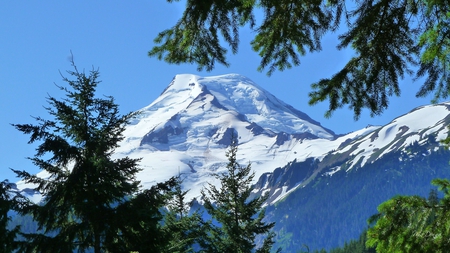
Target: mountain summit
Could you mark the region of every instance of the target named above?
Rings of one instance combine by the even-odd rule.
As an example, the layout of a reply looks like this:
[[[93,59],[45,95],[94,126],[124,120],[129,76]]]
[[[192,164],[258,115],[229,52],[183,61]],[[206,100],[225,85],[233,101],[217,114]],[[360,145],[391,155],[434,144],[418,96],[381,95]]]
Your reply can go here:
[[[300,141],[317,139],[324,140],[336,140],[334,132],[324,127],[304,113],[281,101],[246,77],[236,74],[208,77],[204,77],[188,74],[176,75],[169,85],[155,101],[141,110],[141,114],[125,131],[126,138],[117,151],[117,155],[128,155],[132,157],[143,157],[142,164],[144,168],[140,179],[144,184],[157,182],[180,173],[186,177],[185,182],[194,191],[212,178],[205,175],[223,169],[226,161],[225,151],[233,135],[239,139],[239,151],[238,157],[245,163],[252,162],[253,168],[258,176],[275,168],[284,165],[293,158],[292,146]]]
[[[334,139],[335,135],[332,131],[324,128],[318,122],[313,120],[306,114],[281,101],[246,77],[236,74],[208,77],[201,77],[193,75],[185,74],[177,75],[159,97],[150,105],[142,110],[145,115],[142,119],[156,119],[153,124],[145,120],[145,126],[139,121],[139,128],[144,127],[149,130],[140,144],[148,144],[155,147],[164,148],[161,144],[168,144],[176,148],[173,144],[181,134],[185,140],[189,137],[193,137],[214,143],[228,142],[222,134],[234,128],[235,134],[240,134],[247,139],[260,134],[271,136],[282,133],[291,134],[301,134],[308,135],[312,138]]]

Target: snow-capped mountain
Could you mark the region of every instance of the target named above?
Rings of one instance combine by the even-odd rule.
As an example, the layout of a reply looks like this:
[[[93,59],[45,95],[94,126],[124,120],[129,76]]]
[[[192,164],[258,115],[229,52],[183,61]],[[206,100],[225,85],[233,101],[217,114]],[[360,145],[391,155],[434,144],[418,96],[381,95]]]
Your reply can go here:
[[[394,153],[403,154],[398,156],[399,161],[412,157],[429,155],[433,152],[439,150],[442,146],[438,141],[447,137],[449,131],[447,127],[450,125],[450,102],[425,106],[416,108],[410,112],[395,119],[385,126],[377,127],[369,127],[341,137],[335,140],[329,140],[329,145],[339,143],[335,148],[329,149],[328,153],[322,156],[310,156],[308,162],[304,159],[296,159],[282,168],[265,174],[260,178],[254,192],[261,194],[269,191],[271,197],[268,201],[273,204],[298,188],[306,185],[318,176],[332,176],[337,172],[343,170],[347,172],[361,168],[382,158],[387,155]],[[413,145],[427,146],[427,152],[418,154],[410,152]],[[308,167],[310,171],[298,168],[300,162],[305,162],[301,167]],[[312,140],[312,145],[316,144]]]
[[[251,162],[257,177],[276,168],[284,165],[291,160],[312,155],[319,156],[334,148],[335,144],[330,146],[322,145],[336,139],[334,132],[323,127],[304,113],[281,101],[246,77],[236,74],[208,77],[202,77],[188,74],[176,75],[170,84],[154,102],[141,110],[141,114],[125,131],[126,138],[118,149],[116,155],[120,156],[141,157],[144,171],[138,176],[144,186],[150,185],[181,173],[185,179],[185,188],[190,189],[190,196],[197,196],[204,185],[212,180],[211,174],[225,169],[226,160],[225,152],[233,134],[239,140],[239,159],[244,165]],[[317,140],[313,146],[306,144],[312,140]]]
[[[344,135],[337,135],[307,115],[276,98],[246,77],[236,74],[207,77],[185,74],[175,76],[168,86],[154,102],[140,110],[140,114],[124,131],[125,138],[116,150],[115,157],[142,158],[141,163],[142,170],[137,178],[145,188],[181,174],[185,190],[190,190],[186,198],[191,199],[200,195],[200,190],[209,183],[217,184],[211,173],[219,173],[226,170],[227,159],[225,155],[232,136],[239,140],[238,162],[245,166],[250,162],[255,174],[254,195],[269,194],[267,205],[267,217],[276,223],[277,239],[284,252],[298,252],[299,245],[306,244],[313,249],[334,247],[357,237],[367,225],[366,221],[376,210],[376,206],[396,194],[426,194],[429,189],[429,182],[436,177],[450,177],[450,151],[444,149],[439,141],[447,136],[450,123],[450,102],[419,107],[406,114],[396,118],[385,126],[372,126]],[[16,184],[18,190],[35,202],[40,201],[40,196],[33,191],[33,185],[25,184],[21,181]],[[43,171],[40,176],[46,176]]]
[[[200,190],[207,184],[217,182],[210,174],[224,171],[227,160],[225,154],[233,134],[238,139],[239,145],[238,160],[243,165],[250,163],[255,173],[255,179],[259,179],[255,194],[271,192],[271,203],[276,202],[321,173],[331,175],[345,167],[340,166],[328,167],[337,161],[346,161],[346,171],[372,162],[393,150],[403,149],[415,141],[423,141],[433,134],[436,139],[442,139],[447,133],[445,126],[449,123],[449,104],[443,104],[421,107],[394,120],[386,126],[372,126],[344,135],[338,136],[332,131],[324,127],[304,113],[281,101],[246,77],[236,74],[218,76],[204,77],[188,74],[176,75],[168,86],[154,102],[140,110],[141,114],[124,131],[125,138],[114,154],[118,157],[142,158],[141,163],[143,170],[137,177],[145,188],[174,176],[181,174],[184,179],[184,188],[190,190],[187,197],[192,198],[200,195]],[[311,161],[321,161],[317,171],[297,177],[291,176],[297,173],[288,170],[286,165],[296,162]],[[25,190],[33,187],[19,182],[17,188]],[[30,193],[30,198],[38,200],[39,198]]]
[[[294,159],[305,159],[310,156],[319,157],[337,146],[343,139],[304,113],[281,101],[246,77],[236,74],[208,77],[204,77],[188,74],[176,75],[168,86],[154,102],[140,110],[140,114],[126,129],[124,133],[125,138],[116,151],[115,156],[120,157],[142,158],[141,165],[143,171],[137,176],[144,188],[166,180],[173,176],[181,174],[184,179],[184,187],[190,190],[187,197],[192,198],[200,195],[200,191],[206,184],[215,182],[211,174],[224,171],[227,160],[225,153],[233,135],[238,139],[239,145],[238,159],[243,166],[250,162],[257,178],[261,175],[285,164]],[[18,182],[18,189],[30,190],[34,186]],[[24,193],[37,202],[41,198],[32,193]],[[45,177],[45,171],[40,176]]]
[[[419,107],[406,114],[395,119],[388,124],[376,130],[364,137],[351,141],[345,146],[334,152],[336,154],[343,154],[353,157],[352,161],[346,171],[356,167],[362,167],[366,163],[372,162],[391,152],[401,150],[405,150],[416,141],[420,146],[431,139],[441,140],[447,137],[448,133],[448,127],[450,123],[450,103],[443,103],[441,104],[431,105]]]

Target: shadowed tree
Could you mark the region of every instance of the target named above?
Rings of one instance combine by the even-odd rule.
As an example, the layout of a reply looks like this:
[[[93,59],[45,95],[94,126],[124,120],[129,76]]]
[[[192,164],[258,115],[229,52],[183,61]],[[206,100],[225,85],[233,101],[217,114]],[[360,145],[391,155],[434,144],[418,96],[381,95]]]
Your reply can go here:
[[[300,64],[300,57],[307,53],[321,50],[321,39],[327,32],[344,31],[339,37],[338,49],[352,48],[354,55],[344,67],[330,78],[324,78],[313,84],[309,103],[314,104],[327,100],[330,106],[325,116],[330,116],[335,110],[348,105],[354,112],[355,119],[359,118],[363,108],[368,108],[372,116],[380,114],[389,106],[389,96],[400,95],[399,80],[410,74],[416,78],[426,77],[422,86],[416,95],[422,97],[434,92],[434,100],[448,97],[450,89],[449,61],[450,39],[450,4],[446,1],[404,0],[370,0],[366,1],[326,0],[232,0],[222,1],[206,0],[202,1],[187,0],[184,12],[176,24],[172,27],[159,33],[155,40],[156,45],[149,51],[149,55],[173,64],[189,63],[197,65],[199,70],[212,70],[216,63],[228,66],[228,48],[234,55],[238,52],[240,28],[246,26],[253,30],[255,35],[251,45],[261,58],[259,71],[267,70],[269,75],[277,70],[281,71]],[[254,18],[257,12],[263,13],[261,19]],[[179,0],[166,0],[170,3]]]
[[[174,188],[170,199],[167,206],[167,212],[164,218],[164,224],[163,229],[169,241],[165,248],[165,252],[182,253],[195,252],[199,245],[199,243],[205,235],[205,223],[197,210],[190,210],[190,204],[186,203],[185,196],[189,191],[182,191],[182,180],[179,175],[176,179],[177,184]]]
[[[166,252],[168,246],[171,240],[171,236],[170,231],[166,231],[164,224],[165,214],[165,209],[174,195],[175,189],[178,185],[176,178],[172,178],[167,181],[157,184],[148,189],[145,189],[117,207],[116,214],[113,221],[117,228],[116,230],[110,230],[105,239],[106,248],[111,252]],[[117,236],[119,232],[121,236]]]
[[[27,203],[27,200],[22,196],[16,192],[11,191],[11,184],[6,180],[0,183],[0,252],[8,253],[13,252],[18,248],[19,244],[16,237],[19,233],[20,229],[19,225],[11,229],[8,228],[8,224],[11,219],[10,212],[17,211]]]
[[[35,190],[42,194],[42,203],[30,205],[25,212],[32,214],[38,225],[41,233],[25,234],[24,237],[29,243],[23,245],[22,250],[28,252],[82,252],[90,251],[97,253],[106,251],[107,235],[116,235],[112,240],[120,240],[121,233],[117,223],[117,207],[125,203],[127,198],[137,193],[139,182],[135,180],[135,176],[140,170],[138,166],[139,159],[121,158],[115,159],[111,156],[123,138],[122,134],[126,125],[137,113],[120,115],[119,110],[112,97],[97,98],[95,95],[99,74],[98,70],[93,70],[87,75],[77,69],[72,61],[73,71],[67,71],[73,79],[62,77],[69,87],[57,86],[66,93],[66,98],[61,100],[48,96],[49,105],[46,109],[53,119],[35,118],[38,124],[15,124],[14,127],[25,134],[30,135],[29,143],[38,143],[35,156],[29,159],[44,172],[40,175],[32,175],[25,171],[14,170],[25,182],[35,185]]]

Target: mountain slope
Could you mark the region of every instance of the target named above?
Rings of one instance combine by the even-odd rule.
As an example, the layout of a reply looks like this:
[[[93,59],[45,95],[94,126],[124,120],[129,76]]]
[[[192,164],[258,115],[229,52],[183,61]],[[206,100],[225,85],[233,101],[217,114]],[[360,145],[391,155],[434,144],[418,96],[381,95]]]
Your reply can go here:
[[[310,155],[320,156],[340,143],[324,146],[320,143],[334,140],[338,137],[330,130],[323,127],[304,113],[281,101],[247,78],[237,74],[209,77],[204,77],[185,74],[176,76],[169,85],[153,103],[141,110],[141,114],[125,131],[126,138],[117,151],[116,156],[142,157],[144,171],[138,176],[144,185],[165,180],[180,173],[185,179],[185,187],[191,189],[189,198],[198,196],[201,188],[212,179],[210,173],[222,171],[226,162],[225,151],[233,135],[239,139],[239,159],[244,164],[251,162],[257,177],[285,164],[297,157],[297,150],[307,149]],[[310,145],[306,143],[314,140],[316,144]]]
[[[320,159],[312,157],[304,161],[295,161],[262,176],[256,185],[254,192],[258,194],[269,192],[272,205],[268,206],[268,214],[276,224],[279,246],[283,247],[283,252],[296,252],[303,244],[307,244],[311,249],[330,248],[341,246],[347,241],[357,238],[367,225],[367,219],[376,212],[376,206],[396,195],[417,195],[426,196],[432,187],[430,183],[433,178],[450,178],[450,153],[438,141],[446,137],[450,123],[449,102],[417,108],[385,125],[357,138],[349,139]]]
[[[328,249],[343,245],[350,240],[358,238],[363,231],[368,226],[367,219],[376,213],[378,205],[396,195],[419,195],[427,198],[429,191],[434,188],[430,183],[433,178],[450,178],[450,152],[443,147],[426,156],[416,156],[400,161],[399,157],[409,157],[405,154],[396,151],[384,156],[372,163],[368,163],[356,170],[340,170],[330,176],[325,173],[318,175],[307,184],[295,190],[290,194],[275,204],[267,207],[266,213],[270,221],[276,222],[274,229],[277,233],[277,246],[283,247],[283,252],[297,252],[305,243],[311,250]],[[317,168],[304,163],[294,163],[290,165],[290,169],[305,170],[313,170]],[[425,145],[415,147],[416,152],[425,152],[429,149]]]
[[[300,171],[291,167],[292,163],[297,163],[305,161],[305,159],[297,159],[287,165],[283,169],[279,168],[272,172],[267,173],[262,176],[256,186],[255,194],[270,193],[270,203],[274,204],[278,200],[299,187],[303,187],[317,176],[323,174],[331,176],[335,173],[341,170],[348,172],[352,170],[357,170],[382,158],[395,152],[406,153],[415,145],[423,145],[433,143],[433,146],[429,146],[427,152],[422,154],[414,153],[409,153],[409,156],[424,155],[428,155],[438,150],[440,146],[437,140],[444,139],[448,134],[447,126],[450,125],[450,103],[437,104],[419,107],[404,115],[398,117],[385,126],[379,127],[370,127],[341,137],[335,140],[329,141],[331,143],[340,143],[337,147],[332,149],[324,156],[309,156],[309,160],[316,160],[317,166],[309,171]],[[400,161],[405,158],[399,157]],[[360,135],[352,136],[357,133]]]

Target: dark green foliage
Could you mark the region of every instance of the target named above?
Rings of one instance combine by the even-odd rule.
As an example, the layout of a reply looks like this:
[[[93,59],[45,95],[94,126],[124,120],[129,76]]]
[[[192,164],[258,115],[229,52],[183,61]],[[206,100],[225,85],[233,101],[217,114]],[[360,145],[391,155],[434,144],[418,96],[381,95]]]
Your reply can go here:
[[[346,242],[343,247],[333,249],[328,252],[330,253],[374,253],[376,252],[375,248],[368,247],[366,246],[367,236],[367,232],[366,230],[361,233],[361,234],[358,240],[351,240],[350,242]]]
[[[249,23],[250,25],[254,24],[254,19],[252,11],[255,0],[235,1],[219,1],[207,0],[201,1],[189,0],[183,16],[172,29],[168,29],[160,33],[155,40],[156,43],[162,43],[162,46],[155,46],[149,53],[150,56],[155,56],[168,62],[176,64],[185,63],[197,63],[199,70],[205,68],[209,71],[213,69],[216,61],[227,66],[226,55],[227,49],[222,46],[220,40],[224,39],[227,44],[231,47],[233,53],[237,52],[239,41],[238,27]],[[168,0],[169,3],[174,0]]]
[[[417,74],[418,77],[427,76],[426,81],[417,94],[417,96],[424,96],[435,90],[434,98],[434,102],[441,98],[447,98],[449,95],[450,83],[449,68],[449,46],[448,38],[450,30],[450,21],[449,16],[450,6],[447,1],[423,1],[421,12],[428,18],[424,20],[423,33],[420,35],[418,44],[421,49],[420,68]]]
[[[185,196],[188,191],[182,191],[181,185],[182,181],[179,176],[177,179],[177,184],[174,188],[171,199],[168,204],[168,210],[164,217],[164,223],[163,230],[168,242],[165,248],[165,252],[182,253],[194,252],[194,246],[198,245],[201,240],[205,237],[206,233],[205,229],[207,225],[203,222],[201,215],[195,210],[191,215],[189,212],[189,206],[185,201]]]
[[[313,0],[303,1],[279,0],[280,1],[260,0],[261,6],[264,12],[264,18],[260,26],[256,28],[257,34],[255,38],[251,43],[253,48],[262,58],[261,63],[258,69],[261,71],[268,67],[268,74],[270,75],[276,70],[282,71],[300,63],[299,56],[305,55],[307,51],[313,52],[322,50],[320,40],[326,31],[332,27],[332,22],[333,16],[332,9],[327,7],[322,1]]]
[[[428,199],[418,196],[397,196],[379,205],[378,210],[379,213],[373,216],[369,221],[375,223],[374,226],[369,229],[367,245],[375,247],[375,245],[378,252],[447,252],[450,247],[450,199],[449,197],[450,181],[446,179],[436,179],[432,181],[445,195],[440,201],[435,192],[431,192]]]
[[[283,201],[273,206],[267,207],[266,211],[271,221],[277,222],[273,230],[278,231],[275,246],[281,246],[284,252],[296,252],[305,244],[309,246],[311,251],[323,248],[329,250],[338,246],[342,246],[352,238],[357,238],[363,229],[367,227],[367,219],[377,212],[377,205],[398,194],[405,195],[417,194],[426,197],[430,190],[429,182],[434,178],[445,177],[450,177],[450,167],[448,163],[450,152],[442,148],[426,156],[422,153],[428,154],[428,146],[417,146],[415,151],[420,154],[410,158],[408,154],[397,152],[385,155],[375,162],[366,164],[361,168],[354,169],[348,172],[343,171],[337,172],[331,176],[319,175],[306,186],[293,192]],[[345,161],[332,166],[345,166]]]
[[[11,228],[9,224],[11,220],[10,212],[17,211],[27,203],[26,199],[20,195],[15,192],[11,191],[11,184],[6,180],[1,182],[0,183],[0,252],[8,253],[13,252],[18,248],[19,244],[17,241],[17,236],[20,230],[20,226],[15,226]]]
[[[382,113],[388,106],[390,95],[400,96],[399,80],[406,75],[413,75],[417,78],[427,76],[416,96],[425,96],[434,91],[435,100],[448,97],[450,88],[449,63],[449,53],[450,42],[448,38],[450,27],[449,14],[450,4],[446,1],[402,0],[397,1],[391,0],[348,1],[342,0],[242,0],[220,1],[206,0],[202,1],[188,0],[183,15],[173,27],[162,32],[155,39],[156,44],[148,54],[170,63],[194,63],[201,69],[212,70],[216,62],[228,66],[227,57],[227,45],[235,55],[238,50],[240,28],[247,26],[255,32],[255,39],[251,42],[252,48],[261,56],[260,71],[267,69],[270,76],[275,70],[284,70],[300,64],[300,57],[308,52],[321,51],[321,39],[325,33],[335,31],[343,25],[347,26],[339,38],[337,49],[352,48],[355,54],[342,69],[330,78],[325,78],[312,85],[314,91],[310,93],[310,105],[329,100],[329,109],[325,116],[329,116],[337,109],[347,105],[354,111],[355,118],[359,117],[363,108],[369,108],[372,116]],[[254,16],[257,11],[263,11],[263,18],[257,22]],[[411,69],[418,65],[416,73]]]
[[[265,216],[265,212],[262,206],[267,197],[259,197],[252,199],[248,199],[252,190],[252,180],[255,174],[251,172],[250,164],[244,168],[238,164],[236,156],[238,147],[235,139],[233,138],[229,150],[226,154],[228,158],[227,172],[214,175],[221,181],[221,186],[219,189],[210,183],[208,188],[202,190],[202,196],[205,202],[204,206],[207,211],[212,217],[214,221],[209,227],[207,237],[201,244],[206,252],[251,253],[249,252],[266,253],[271,252],[275,234],[271,230],[275,223],[267,223],[263,220]],[[258,236],[266,236],[263,241],[260,247],[257,247],[255,241]],[[216,227],[215,222],[219,223]]]
[[[48,174],[43,178],[24,171],[15,171],[25,182],[34,184],[43,197],[43,203],[31,205],[22,212],[31,214],[43,233],[25,234],[25,239],[30,242],[23,246],[28,252],[34,250],[40,252],[64,252],[93,250],[95,252],[103,252],[108,244],[106,240],[115,240],[121,233],[116,220],[118,207],[125,203],[126,197],[137,193],[139,182],[135,180],[136,173],[140,171],[137,165],[139,160],[127,158],[113,159],[112,155],[119,142],[123,139],[122,134],[126,125],[136,114],[119,115],[118,107],[112,97],[96,98],[95,93],[99,75],[98,70],[91,70],[89,77],[83,72],[79,72],[73,63],[74,71],[68,71],[73,80],[63,77],[64,81],[68,83],[69,87],[58,87],[66,93],[67,98],[60,100],[53,97],[47,98],[50,106],[46,108],[53,119],[47,120],[39,117],[35,118],[38,124],[21,124],[13,125],[20,131],[31,136],[29,143],[40,142],[34,157],[30,158],[36,166]],[[115,238],[108,238],[112,234]]]
[[[164,208],[172,197],[174,188],[178,186],[178,181],[174,178],[165,182],[156,184],[149,189],[145,189],[117,207],[115,216],[113,222],[118,230],[110,230],[111,233],[107,234],[105,242],[106,248],[112,252],[127,252],[131,251],[142,252],[164,252],[170,240],[170,234],[165,232],[162,225],[164,217]]]
[[[347,13],[347,17],[356,20],[346,33],[340,36],[340,43],[337,48],[347,48],[350,44],[356,55],[348,62],[344,68],[337,73],[330,79],[323,79],[311,86],[317,91],[310,93],[310,105],[329,98],[330,106],[326,116],[331,116],[332,112],[341,107],[347,105],[354,110],[355,118],[359,118],[362,108],[369,108],[372,115],[380,114],[388,105],[388,97],[394,95],[400,96],[399,79],[404,77],[405,72],[411,72],[408,68],[414,61],[414,55],[418,54],[414,38],[414,32],[411,27],[409,16],[412,10],[409,1],[379,0],[381,1],[358,1],[357,10]]]
[[[367,231],[363,231],[360,236],[358,240],[349,240],[351,241],[345,243],[342,247],[338,247],[330,250],[328,253],[376,253],[376,252],[375,248],[366,247],[367,235]],[[303,247],[305,248],[297,252],[300,253],[305,253],[310,252],[309,248],[306,246]],[[320,249],[322,250],[316,250],[312,252],[316,253],[326,253],[328,252],[324,249]]]

